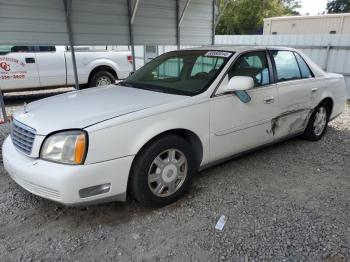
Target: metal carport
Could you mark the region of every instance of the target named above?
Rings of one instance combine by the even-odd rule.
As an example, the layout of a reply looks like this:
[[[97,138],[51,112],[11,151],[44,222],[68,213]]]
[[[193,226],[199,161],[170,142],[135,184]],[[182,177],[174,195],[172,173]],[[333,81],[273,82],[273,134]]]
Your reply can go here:
[[[74,45],[130,45],[133,53],[134,45],[155,44],[178,45],[197,45],[212,44],[214,40],[214,32],[216,0],[80,0],[0,0],[0,44],[26,44],[45,45],[49,44],[60,45],[70,45],[73,52],[72,59],[74,64]],[[74,69],[76,77],[76,66]],[[78,82],[76,78],[76,88]]]
[[[217,0],[48,0],[0,0],[0,45],[11,44],[34,45],[69,45],[72,52],[72,58],[75,81],[75,88],[79,88],[78,76],[75,58],[74,46],[83,45],[130,45],[134,61],[133,66],[135,71],[135,59],[134,46],[147,44],[170,45],[199,45],[214,44],[217,4]]]

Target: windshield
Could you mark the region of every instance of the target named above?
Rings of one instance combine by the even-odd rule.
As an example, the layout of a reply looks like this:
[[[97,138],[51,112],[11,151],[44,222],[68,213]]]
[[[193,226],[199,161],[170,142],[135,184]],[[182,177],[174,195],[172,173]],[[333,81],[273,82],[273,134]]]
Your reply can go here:
[[[126,79],[125,81],[120,83],[121,85],[155,91],[184,95],[195,95],[204,92],[209,86],[219,73],[233,53],[231,52],[199,50],[190,50],[186,51],[176,51],[164,54],[156,58],[148,63]]]

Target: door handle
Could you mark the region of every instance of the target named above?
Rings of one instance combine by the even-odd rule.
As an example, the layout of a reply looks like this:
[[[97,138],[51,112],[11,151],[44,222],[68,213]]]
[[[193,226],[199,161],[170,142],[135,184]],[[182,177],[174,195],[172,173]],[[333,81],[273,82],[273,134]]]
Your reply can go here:
[[[25,62],[28,63],[35,63],[35,58],[30,57],[26,57],[28,58],[25,58]]]
[[[265,97],[263,100],[265,104],[270,104],[274,102],[274,97],[270,96],[272,97]]]
[[[312,92],[314,93],[315,92],[319,89],[317,88],[312,88],[311,91]]]

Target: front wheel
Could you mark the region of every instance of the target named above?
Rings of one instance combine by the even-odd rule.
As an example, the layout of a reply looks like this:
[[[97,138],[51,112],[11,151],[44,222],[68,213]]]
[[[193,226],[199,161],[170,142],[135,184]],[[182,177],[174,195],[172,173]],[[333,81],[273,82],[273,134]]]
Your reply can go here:
[[[161,207],[176,201],[188,190],[192,178],[196,170],[197,164],[193,151],[189,144],[182,138],[176,135],[168,135],[157,139],[152,143],[146,146],[136,157],[131,171],[129,185],[129,192],[133,198],[145,206],[150,207]]]
[[[322,103],[316,107],[310,118],[304,133],[302,138],[304,138],[311,141],[317,141],[321,139],[326,132],[329,120],[330,113],[330,109],[327,103]]]

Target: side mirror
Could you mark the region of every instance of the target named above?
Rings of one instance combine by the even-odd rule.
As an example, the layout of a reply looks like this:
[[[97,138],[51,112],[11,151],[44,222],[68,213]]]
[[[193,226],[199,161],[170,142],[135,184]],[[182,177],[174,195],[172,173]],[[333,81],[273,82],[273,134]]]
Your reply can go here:
[[[245,91],[253,88],[254,86],[254,81],[252,77],[244,76],[233,76],[229,81],[226,88],[225,87],[225,92],[226,92]]]

